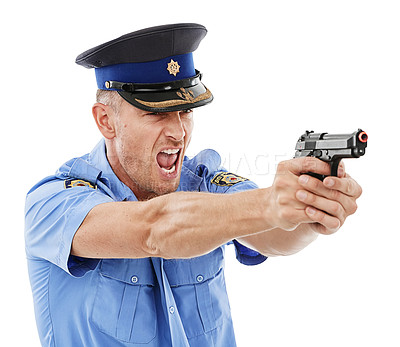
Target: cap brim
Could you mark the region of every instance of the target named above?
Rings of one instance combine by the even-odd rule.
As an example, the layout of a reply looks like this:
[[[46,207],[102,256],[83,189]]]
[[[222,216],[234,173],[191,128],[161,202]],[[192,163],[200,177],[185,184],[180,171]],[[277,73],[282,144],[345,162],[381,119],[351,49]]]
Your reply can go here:
[[[120,96],[134,106],[145,111],[158,112],[169,112],[190,109],[202,106],[209,103],[214,99],[212,94],[200,81],[197,85],[173,90],[154,92],[130,92],[117,90]]]

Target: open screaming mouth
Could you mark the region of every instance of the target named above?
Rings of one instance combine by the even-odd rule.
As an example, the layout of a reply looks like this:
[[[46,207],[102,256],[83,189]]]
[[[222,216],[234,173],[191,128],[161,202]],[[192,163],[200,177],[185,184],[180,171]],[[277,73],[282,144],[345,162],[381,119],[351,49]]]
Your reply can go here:
[[[179,157],[180,149],[167,149],[162,151],[157,154],[157,162],[159,166],[165,173],[169,174],[173,173],[176,169],[176,164]]]

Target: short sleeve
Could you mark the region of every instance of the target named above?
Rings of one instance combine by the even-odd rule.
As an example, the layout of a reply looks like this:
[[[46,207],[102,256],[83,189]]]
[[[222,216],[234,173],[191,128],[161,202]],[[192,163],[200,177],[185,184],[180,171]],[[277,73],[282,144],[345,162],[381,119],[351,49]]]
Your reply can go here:
[[[231,173],[227,173],[224,171],[215,174],[211,182],[211,186],[214,191],[229,194],[245,191],[258,188],[258,186],[253,182],[240,176]],[[247,247],[243,245],[236,240],[232,240],[235,247],[236,258],[239,262],[245,265],[256,265],[261,263],[265,261],[267,257],[258,252]]]
[[[258,252],[251,249],[243,245],[236,240],[232,240],[235,247],[236,259],[241,263],[245,265],[257,265],[263,262],[267,259],[267,257]]]
[[[99,260],[74,257],[70,253],[73,237],[83,221],[92,208],[99,204],[113,201],[110,197],[96,189],[86,186],[79,186],[71,188],[65,188],[62,180],[54,179],[46,182],[32,189],[27,195],[25,213],[25,240],[27,257],[31,259],[44,259],[58,266],[73,276],[78,277],[82,276],[88,271],[95,268]]]

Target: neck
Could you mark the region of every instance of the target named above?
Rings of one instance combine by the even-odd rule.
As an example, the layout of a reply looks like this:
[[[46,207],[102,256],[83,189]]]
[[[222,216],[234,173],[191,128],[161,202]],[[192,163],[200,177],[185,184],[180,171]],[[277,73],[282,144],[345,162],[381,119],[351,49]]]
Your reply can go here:
[[[113,146],[106,140],[106,156],[109,163],[114,173],[121,182],[125,184],[129,188],[130,188],[133,193],[139,201],[144,201],[148,200],[157,196],[157,194],[153,192],[147,191],[141,188],[128,174],[122,166],[120,162]]]

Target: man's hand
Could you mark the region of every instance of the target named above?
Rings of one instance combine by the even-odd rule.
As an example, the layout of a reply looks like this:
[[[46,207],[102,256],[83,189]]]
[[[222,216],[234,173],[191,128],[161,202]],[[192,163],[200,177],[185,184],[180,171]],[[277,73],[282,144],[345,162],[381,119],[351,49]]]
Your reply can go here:
[[[303,157],[282,162],[278,166],[277,172],[271,190],[268,213],[272,216],[276,227],[286,230],[293,230],[303,223],[308,223],[315,232],[322,234],[331,234],[337,231],[349,215],[354,213],[357,209],[356,200],[361,194],[361,187],[350,176],[345,173],[343,164],[340,165],[338,177],[327,177],[323,182],[304,173],[311,172],[326,175],[330,175],[330,164],[312,157]]]
[[[362,189],[358,183],[347,174],[345,172],[342,162],[338,171],[338,177],[326,177],[323,182],[313,177],[306,175],[301,175],[298,179],[299,184],[304,188],[296,191],[296,196],[298,200],[307,205],[305,211],[309,218],[316,223],[309,224],[315,232],[322,234],[331,234],[335,232],[341,227],[348,216],[355,213],[357,209],[356,199],[360,197],[362,193]]]

